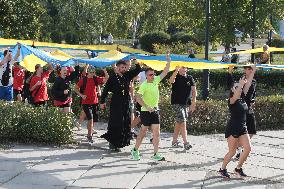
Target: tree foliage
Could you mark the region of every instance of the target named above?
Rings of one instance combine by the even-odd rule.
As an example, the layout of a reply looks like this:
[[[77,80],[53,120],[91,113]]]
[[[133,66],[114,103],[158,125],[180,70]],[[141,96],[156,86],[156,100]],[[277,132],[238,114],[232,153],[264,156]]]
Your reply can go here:
[[[135,29],[137,37],[156,31],[162,31],[173,35],[178,32],[183,32],[190,36],[195,42],[203,43],[205,34],[205,0],[0,0],[0,8],[2,19],[0,20],[2,37],[10,38],[33,39],[58,42],[64,41],[70,43],[85,43],[92,44],[98,42],[99,36],[102,34],[112,33],[115,39],[119,39],[132,38]],[[243,37],[247,37],[247,34],[251,35],[252,31],[252,0],[211,0],[211,33],[210,38],[211,42],[217,42],[225,46],[230,46],[235,45],[238,41],[234,34],[236,29],[244,33]],[[276,21],[284,18],[284,0],[257,0],[256,11],[256,30],[258,33],[267,32],[277,26],[269,24],[269,17],[271,14]]]

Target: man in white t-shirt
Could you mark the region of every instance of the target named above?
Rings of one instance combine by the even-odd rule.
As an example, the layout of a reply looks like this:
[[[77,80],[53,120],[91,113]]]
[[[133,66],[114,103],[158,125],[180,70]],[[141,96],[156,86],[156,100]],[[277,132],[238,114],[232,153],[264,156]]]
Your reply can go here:
[[[20,54],[20,49],[21,47],[19,43],[18,45],[18,51],[14,58],[12,56],[12,51],[10,50],[5,50],[4,53],[4,58],[0,63],[0,100],[13,101],[13,79],[12,72],[14,63],[16,62]]]

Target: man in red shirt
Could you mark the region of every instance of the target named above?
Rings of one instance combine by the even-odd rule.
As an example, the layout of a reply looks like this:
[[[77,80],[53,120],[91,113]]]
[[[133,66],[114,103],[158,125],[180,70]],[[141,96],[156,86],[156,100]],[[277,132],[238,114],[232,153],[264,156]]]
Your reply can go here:
[[[44,72],[43,73],[43,69],[40,64],[37,64],[35,67],[35,73],[31,76],[30,87],[30,91],[32,92],[33,102],[34,105],[37,106],[45,105],[49,98],[48,97],[47,87],[46,82],[48,79],[50,75],[50,74],[53,70],[53,68],[51,64],[49,64],[48,69],[48,71]]]
[[[24,85],[25,73],[26,70],[21,66],[20,67],[19,62],[15,62],[13,69],[14,78],[13,85],[14,97],[16,101],[22,101],[23,89]]]
[[[82,98],[82,107],[84,112],[85,112],[88,122],[88,127],[87,125],[88,131],[88,136],[87,136],[89,144],[92,145],[93,143],[92,137],[93,131],[94,122],[97,122],[98,117],[97,113],[98,103],[97,89],[98,86],[103,84],[108,80],[109,76],[106,70],[107,69],[103,69],[105,77],[100,77],[96,76],[94,67],[89,67],[87,77],[82,77],[79,81],[75,88],[75,92]]]

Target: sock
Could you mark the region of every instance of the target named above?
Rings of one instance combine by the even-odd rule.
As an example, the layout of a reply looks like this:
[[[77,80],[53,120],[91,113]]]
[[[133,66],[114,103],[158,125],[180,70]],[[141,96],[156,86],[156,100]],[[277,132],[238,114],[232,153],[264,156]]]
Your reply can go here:
[[[242,153],[243,149],[242,151],[242,147],[238,147],[237,149],[237,153],[240,153],[238,154]]]

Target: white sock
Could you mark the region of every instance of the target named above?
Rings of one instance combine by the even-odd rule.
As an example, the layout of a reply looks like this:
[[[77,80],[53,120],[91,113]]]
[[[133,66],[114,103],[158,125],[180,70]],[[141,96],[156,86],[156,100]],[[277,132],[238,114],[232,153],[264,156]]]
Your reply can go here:
[[[242,147],[238,147],[237,149],[237,153],[240,153],[238,154],[242,153],[243,150]]]

